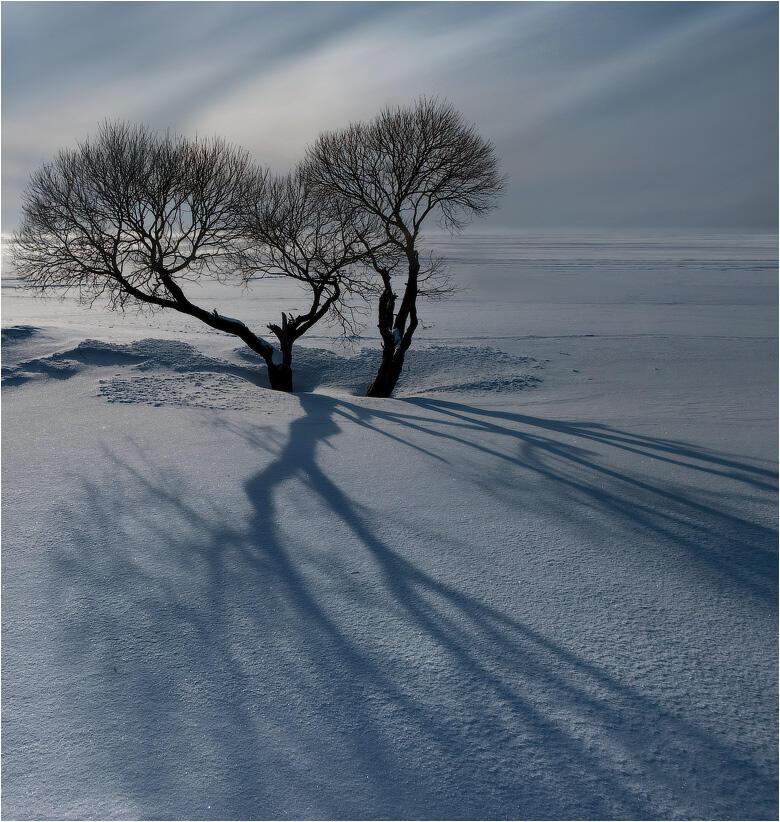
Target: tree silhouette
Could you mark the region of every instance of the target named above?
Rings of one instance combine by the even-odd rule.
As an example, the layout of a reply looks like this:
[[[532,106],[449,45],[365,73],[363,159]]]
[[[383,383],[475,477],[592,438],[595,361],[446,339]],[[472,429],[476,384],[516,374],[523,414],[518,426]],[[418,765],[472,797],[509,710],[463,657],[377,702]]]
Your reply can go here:
[[[325,219],[296,175],[277,181],[251,161],[247,153],[218,138],[194,140],[123,123],[103,123],[94,138],[62,152],[32,175],[23,200],[23,222],[12,243],[14,265],[23,283],[42,292],[74,289],[90,305],[102,297],[112,309],[124,310],[129,304],[172,309],[193,317],[215,329],[236,336],[265,360],[272,389],[292,391],[291,344],[336,305],[343,290],[338,280],[341,269],[355,260],[354,245],[340,228],[339,219]],[[280,340],[281,352],[241,321],[193,303],[185,293],[185,285],[207,277],[221,281],[233,278],[247,282],[260,273],[294,278],[312,292],[310,312],[269,327]],[[269,243],[267,250],[258,250],[258,239]]]
[[[308,295],[308,309],[298,314],[283,312],[281,323],[267,326],[280,342],[281,362],[278,366],[281,373],[291,373],[293,344],[316,323],[327,315],[340,324],[345,335],[357,333],[354,298],[368,299],[371,287],[362,274],[368,250],[378,257],[387,243],[378,221],[362,219],[342,202],[335,202],[318,195],[301,167],[288,174],[261,178],[248,208],[246,233],[247,241],[240,255],[240,266],[246,282],[259,278],[286,278],[296,281]]]
[[[376,256],[367,242],[365,252],[381,282],[377,319],[382,342],[382,359],[374,380],[368,390],[368,396],[390,397],[401,373],[405,357],[418,324],[417,297],[442,294],[441,271],[436,266],[422,267],[419,249],[422,225],[430,215],[437,215],[441,226],[452,231],[460,230],[473,216],[483,214],[493,208],[504,185],[493,146],[448,103],[433,99],[420,99],[411,106],[385,109],[369,123],[354,123],[343,129],[321,134],[307,151],[307,173],[314,187],[336,202],[340,200],[381,224],[388,244],[396,250],[396,256]],[[405,280],[399,304],[392,284],[405,268]]]

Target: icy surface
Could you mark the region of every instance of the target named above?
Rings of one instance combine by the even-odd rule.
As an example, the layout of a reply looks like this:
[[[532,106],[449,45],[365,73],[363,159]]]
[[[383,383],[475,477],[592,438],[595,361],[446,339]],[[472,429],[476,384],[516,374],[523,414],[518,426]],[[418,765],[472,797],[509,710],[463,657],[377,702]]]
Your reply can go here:
[[[233,339],[169,314],[123,316],[28,297],[9,276],[3,279],[2,813],[5,818],[205,819],[292,818],[506,819],[637,818],[773,819],[777,817],[777,387],[776,238],[756,236],[549,237],[476,235],[439,244],[464,288],[456,299],[427,308],[395,400],[359,397],[377,362],[376,342],[369,338],[344,351],[327,328],[295,348],[296,395],[268,391],[263,362]],[[220,306],[256,330],[295,307],[296,295],[203,288],[203,304]]]

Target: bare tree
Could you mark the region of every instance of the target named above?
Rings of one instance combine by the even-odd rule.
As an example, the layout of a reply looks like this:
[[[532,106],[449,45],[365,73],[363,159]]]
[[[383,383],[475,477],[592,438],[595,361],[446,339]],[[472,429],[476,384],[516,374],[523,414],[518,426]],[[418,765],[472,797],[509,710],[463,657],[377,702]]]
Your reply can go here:
[[[382,355],[379,369],[367,393],[379,397],[390,396],[401,373],[405,357],[418,324],[417,297],[440,293],[440,284],[431,286],[432,271],[421,265],[419,243],[423,222],[432,214],[437,215],[441,226],[452,231],[460,230],[474,215],[481,215],[493,208],[503,186],[494,149],[450,104],[433,99],[421,99],[409,107],[386,108],[374,120],[320,135],[307,152],[307,173],[313,185],[326,196],[342,201],[381,222],[388,244],[395,248],[398,256],[376,257],[367,243],[366,252],[382,284],[378,305],[378,326],[382,340]],[[399,304],[392,284],[399,274],[398,258],[402,260],[406,276]]]
[[[111,308],[122,310],[131,305],[169,308],[198,319],[214,329],[235,335],[266,361],[271,388],[289,391],[292,387],[289,365],[271,343],[254,333],[241,321],[192,303],[185,293],[185,285],[206,276],[222,280],[235,276],[247,246],[247,204],[256,204],[257,194],[275,190],[266,173],[253,164],[246,153],[217,138],[192,140],[121,123],[105,123],[94,138],[62,152],[32,175],[23,200],[23,222],[12,243],[15,267],[23,283],[42,292],[76,289],[81,299],[91,304],[103,297]],[[315,309],[303,331],[320,317]]]
[[[240,266],[247,282],[259,278],[283,278],[295,280],[306,294],[308,307],[299,314],[282,312],[281,323],[267,326],[280,342],[281,362],[277,365],[280,375],[291,376],[293,344],[316,323],[327,316],[340,324],[345,335],[355,334],[357,325],[355,300],[366,300],[371,286],[362,274],[368,252],[381,257],[386,240],[377,220],[364,218],[343,202],[317,195],[302,168],[285,175],[261,178],[248,208],[246,230],[247,242],[241,254]]]

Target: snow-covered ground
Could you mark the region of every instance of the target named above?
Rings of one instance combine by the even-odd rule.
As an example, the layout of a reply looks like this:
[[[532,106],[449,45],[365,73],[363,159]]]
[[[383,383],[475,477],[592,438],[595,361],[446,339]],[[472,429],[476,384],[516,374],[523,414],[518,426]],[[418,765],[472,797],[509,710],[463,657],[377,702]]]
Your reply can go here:
[[[121,316],[64,302],[32,300],[6,272],[3,282],[2,809],[4,818],[257,818],[398,819],[651,818],[764,819],[777,818],[777,238],[757,235],[541,236],[471,232],[456,240],[437,239],[463,289],[453,300],[429,306],[397,398],[373,401],[360,396],[373,367],[373,338],[342,351],[332,329],[318,328],[298,352],[297,395],[268,392],[262,367],[233,340],[173,314]],[[260,329],[296,300],[262,286],[249,293],[204,288],[197,299]]]

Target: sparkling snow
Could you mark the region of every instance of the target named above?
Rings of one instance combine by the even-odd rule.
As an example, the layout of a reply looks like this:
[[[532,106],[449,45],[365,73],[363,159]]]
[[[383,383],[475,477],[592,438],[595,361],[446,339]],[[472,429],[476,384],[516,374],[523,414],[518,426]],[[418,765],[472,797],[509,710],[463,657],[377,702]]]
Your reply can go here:
[[[3,283],[2,811],[5,818],[368,819],[777,818],[777,386],[776,237],[753,235],[544,236],[471,232],[454,240],[436,238],[463,289],[452,300],[423,307],[421,330],[394,400],[361,398],[378,357],[369,317],[366,338],[345,349],[333,329],[320,326],[295,349],[295,396],[268,391],[263,362],[236,340],[172,313],[122,315],[27,295],[5,269]],[[296,293],[262,285],[249,292],[204,286],[191,296],[260,330],[296,305]]]

